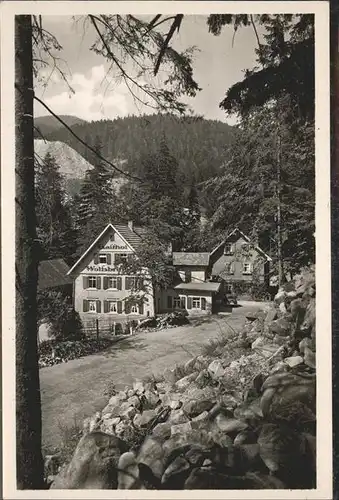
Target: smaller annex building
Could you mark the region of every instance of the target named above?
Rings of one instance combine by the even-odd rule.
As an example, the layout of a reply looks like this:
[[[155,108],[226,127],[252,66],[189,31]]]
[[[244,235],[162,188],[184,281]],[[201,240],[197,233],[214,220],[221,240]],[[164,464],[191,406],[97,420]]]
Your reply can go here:
[[[134,227],[132,223],[115,225],[109,224],[93,242],[68,272],[73,280],[74,309],[79,313],[82,320],[101,317],[112,320],[131,319],[136,319],[154,315],[154,309],[153,292],[147,269],[138,270],[138,273],[127,272],[128,264],[132,256],[136,254],[143,232],[143,228]]]
[[[210,254],[207,252],[173,252],[172,257],[172,261],[176,271],[176,281],[171,289],[165,290],[166,298],[163,300],[161,310],[168,311],[183,309],[187,311],[190,316],[198,315],[211,314],[214,310],[215,299],[223,284],[209,281],[209,270]]]

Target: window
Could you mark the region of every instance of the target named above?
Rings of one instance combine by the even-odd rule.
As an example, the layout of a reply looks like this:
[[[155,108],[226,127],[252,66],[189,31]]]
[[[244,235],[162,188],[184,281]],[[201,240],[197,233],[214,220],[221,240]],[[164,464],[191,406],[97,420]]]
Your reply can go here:
[[[99,263],[102,264],[107,264],[107,254],[100,254],[99,257]]]
[[[111,289],[118,289],[118,286],[117,281],[118,281],[117,277],[108,277],[108,288]]]
[[[249,262],[245,262],[243,265],[243,274],[251,274],[251,263]]]
[[[224,253],[227,255],[229,255],[233,253],[233,247],[231,243],[226,243],[224,249]]]
[[[117,301],[115,300],[109,300],[108,303],[108,312],[111,313],[116,313],[118,312],[117,305]]]
[[[182,298],[178,297],[174,297],[173,301],[173,305],[174,309],[181,309],[182,307]]]
[[[89,276],[88,279],[88,288],[97,288],[97,277],[93,276]]]
[[[234,274],[234,268],[233,263],[227,263],[225,267],[226,273],[229,274]]]
[[[244,252],[248,252],[250,249],[250,245],[247,243],[243,243],[242,245],[242,249]]]
[[[138,314],[138,309],[137,305],[133,304],[134,305],[131,305],[130,313],[133,314]]]
[[[228,283],[225,286],[226,293],[231,293],[233,292],[233,288],[232,284]]]
[[[115,255],[115,262],[117,265],[122,264],[126,264],[128,259],[128,254],[124,253],[118,253],[116,254]]]
[[[97,311],[97,306],[96,308],[97,302],[96,300],[90,300],[88,306],[88,311],[91,312],[96,313]]]
[[[193,297],[192,300],[192,308],[195,309],[201,309],[201,301],[200,297]]]

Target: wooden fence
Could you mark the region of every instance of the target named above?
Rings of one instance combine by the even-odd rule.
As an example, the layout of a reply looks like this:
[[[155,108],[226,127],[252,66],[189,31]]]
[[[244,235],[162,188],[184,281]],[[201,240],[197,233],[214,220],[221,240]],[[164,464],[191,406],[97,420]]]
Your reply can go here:
[[[96,319],[87,320],[83,321],[83,330],[86,336],[91,337],[98,338],[96,339],[110,337],[118,335],[132,335],[135,329],[139,322],[136,320],[132,320],[123,319],[119,321],[113,321],[109,319],[96,318]]]

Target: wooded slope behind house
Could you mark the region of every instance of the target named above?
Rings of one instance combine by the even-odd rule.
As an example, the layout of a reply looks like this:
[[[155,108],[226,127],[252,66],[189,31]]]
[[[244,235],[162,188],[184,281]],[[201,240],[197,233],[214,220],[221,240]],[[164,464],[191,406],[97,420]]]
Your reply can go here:
[[[140,169],[141,158],[154,153],[158,150],[161,140],[165,139],[171,153],[179,162],[178,174],[180,181],[187,184],[200,182],[209,178],[219,170],[221,164],[224,160],[225,149],[232,139],[233,127],[218,121],[206,120],[202,118],[179,118],[169,115],[152,115],[136,116],[76,124],[72,126],[72,130],[88,144],[94,146],[97,136],[100,140],[102,145],[102,153],[105,158],[114,163],[121,161],[119,166],[137,175]],[[51,141],[61,141],[70,146],[88,161],[93,164],[93,155],[64,127],[47,134],[47,139]]]

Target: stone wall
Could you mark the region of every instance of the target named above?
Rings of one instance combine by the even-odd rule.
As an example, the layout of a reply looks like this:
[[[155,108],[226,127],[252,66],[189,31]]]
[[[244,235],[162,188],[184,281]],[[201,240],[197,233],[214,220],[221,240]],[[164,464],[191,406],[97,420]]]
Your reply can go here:
[[[52,488],[190,489],[289,489],[314,488],[316,484],[316,410],[315,333],[315,285],[314,270],[309,270],[281,288],[275,297],[274,304],[266,311],[259,310],[249,315],[244,329],[227,340],[209,345],[208,354],[191,359],[184,366],[165,371],[161,380],[137,381],[129,388],[113,395],[104,409],[85,421],[83,435],[70,463],[62,467],[58,474],[49,478]]]

